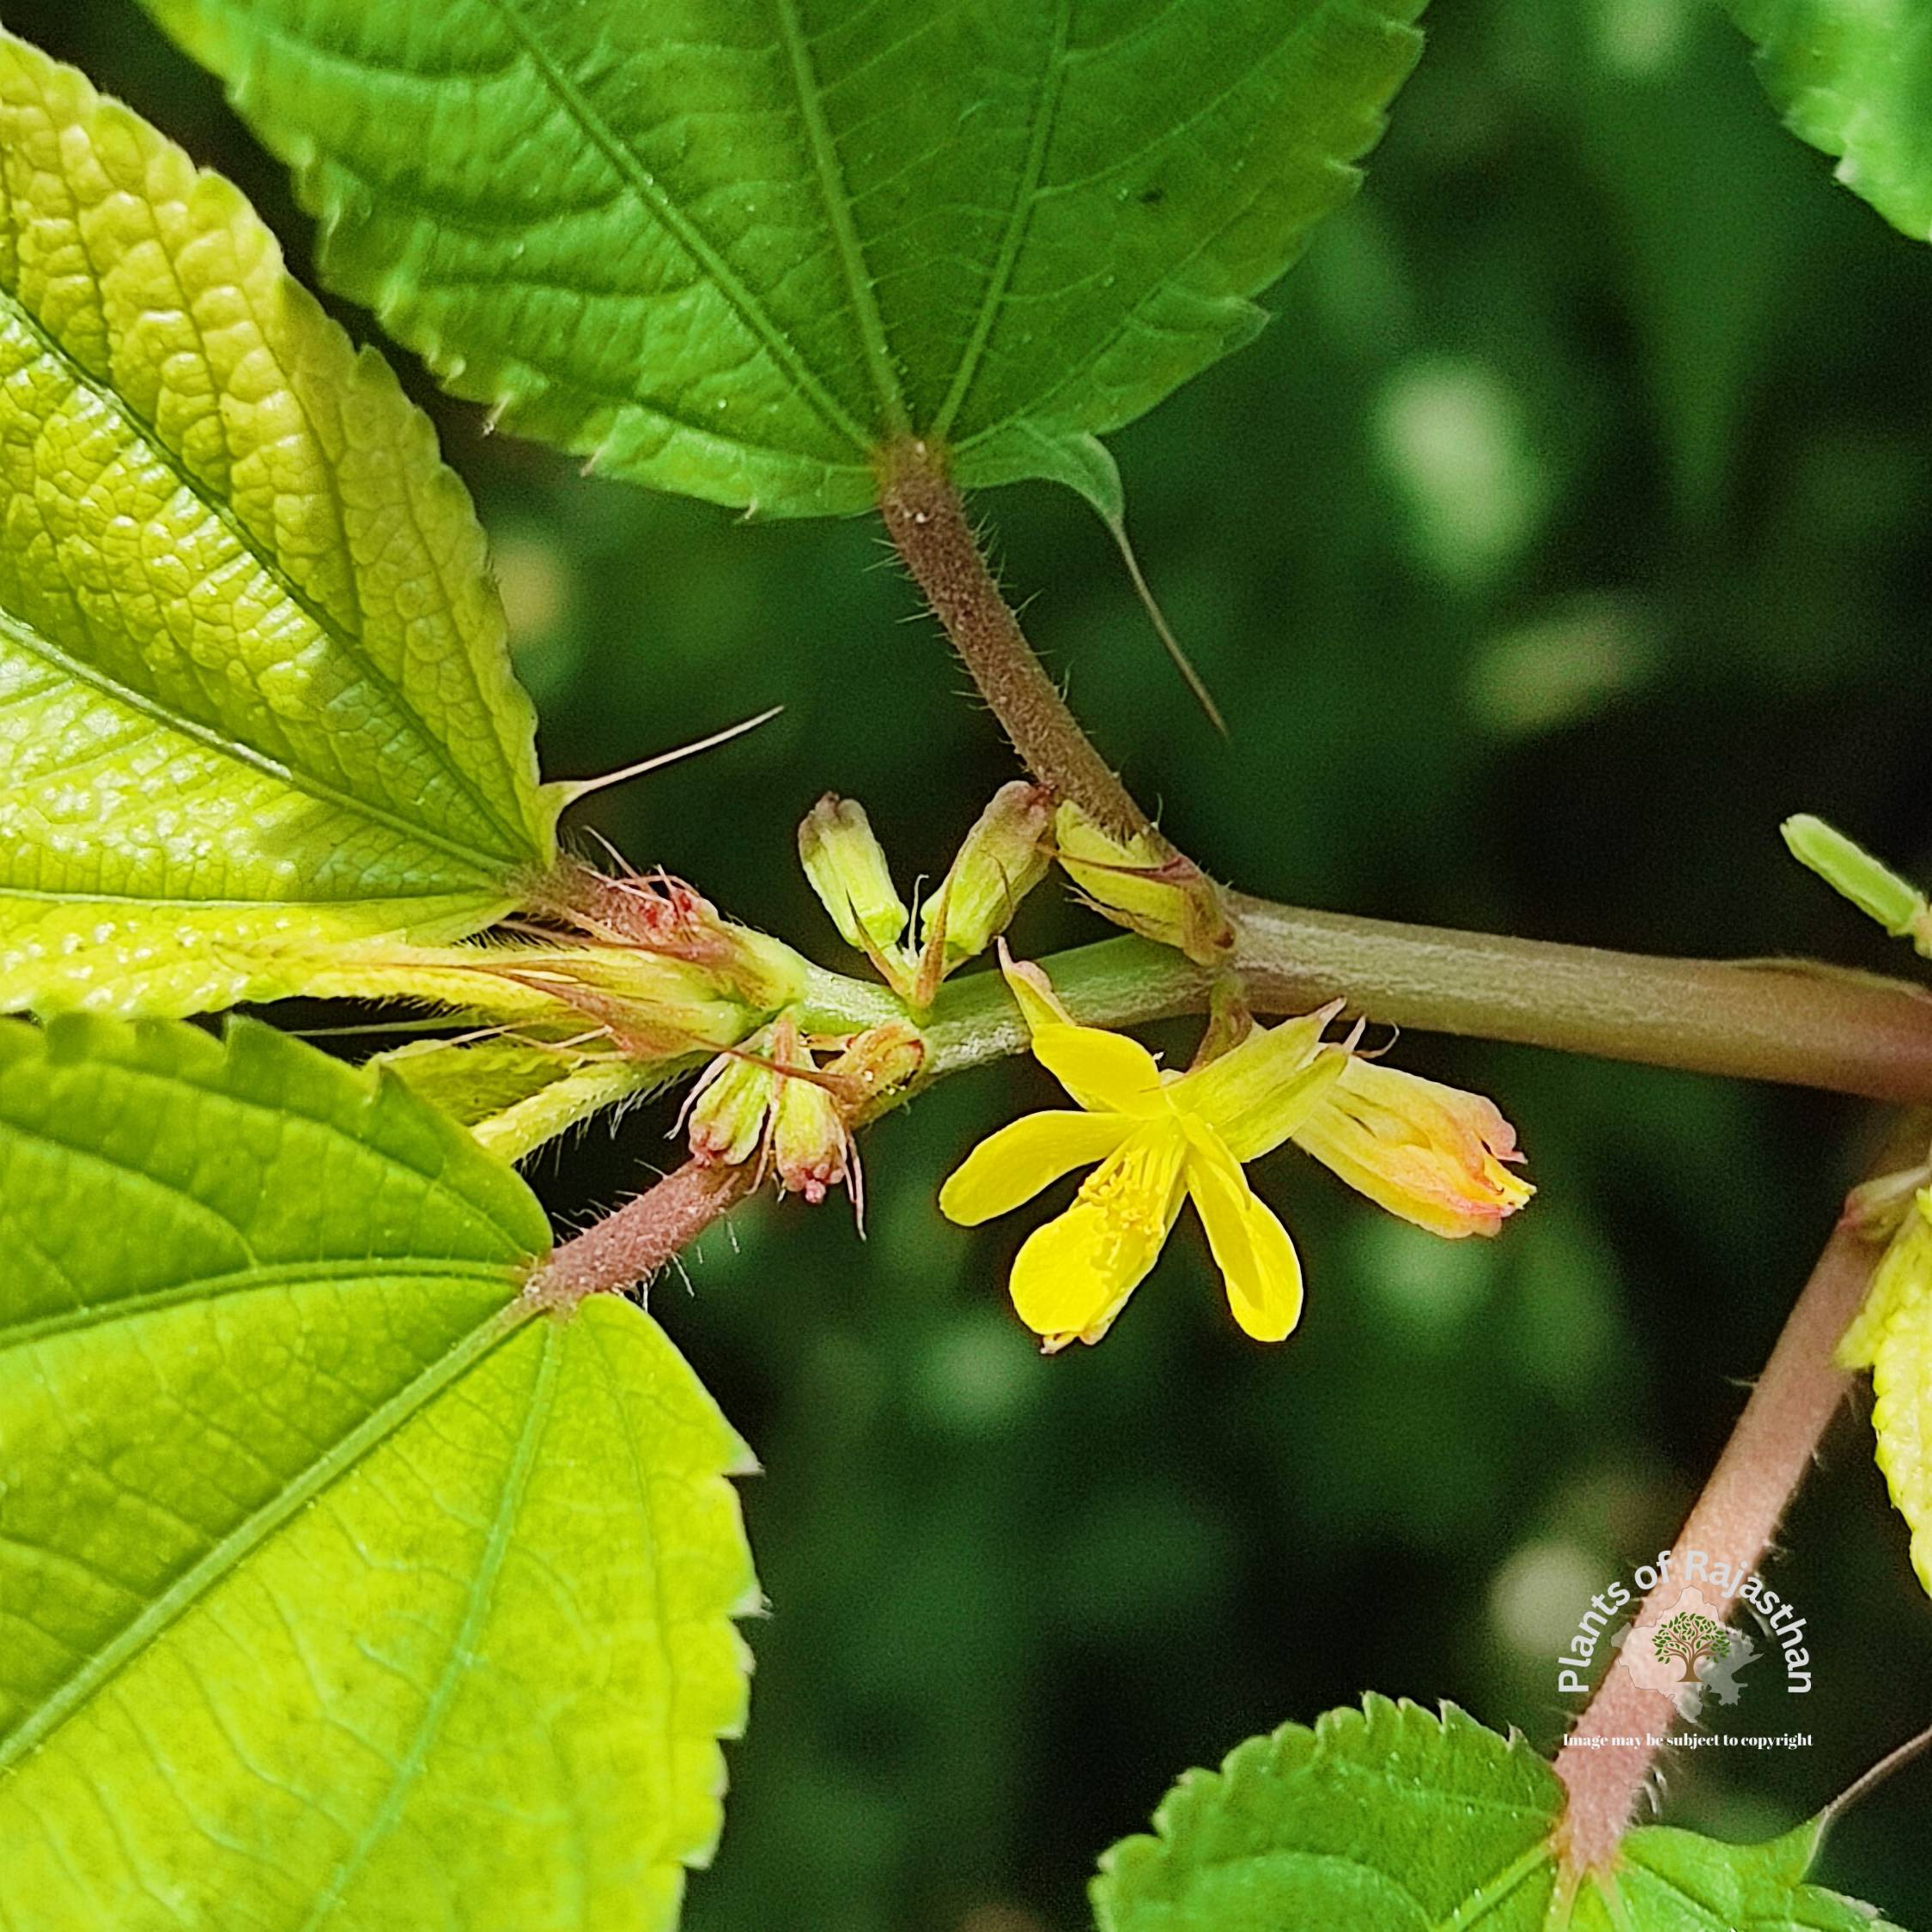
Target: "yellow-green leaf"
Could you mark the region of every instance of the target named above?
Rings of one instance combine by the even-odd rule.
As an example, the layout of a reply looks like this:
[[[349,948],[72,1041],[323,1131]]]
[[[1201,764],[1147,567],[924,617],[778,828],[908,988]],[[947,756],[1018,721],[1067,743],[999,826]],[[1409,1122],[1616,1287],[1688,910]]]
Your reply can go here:
[[[731,1621],[756,1595],[729,1471],[745,1466],[743,1446],[665,1337],[639,1308],[607,1297],[556,1317],[520,1293],[549,1242],[543,1212],[517,1176],[391,1077],[354,1072],[263,1027],[239,1024],[223,1043],[181,1024],[64,1017],[47,1030],[0,1021],[0,1923],[9,1932],[663,1932],[676,1923],[684,1866],[708,1859],[720,1828],[723,1736],[743,1722],[746,1660]]]
[[[1918,1193],[1886,1251],[1861,1312],[1842,1341],[1838,1355],[1846,1366],[1871,1370],[1875,1399],[1872,1416],[1879,1464],[1885,1472],[1893,1500],[1910,1528],[1913,1565],[1924,1588],[1932,1593],[1932,1189]]]
[[[305,990],[318,957],[343,976],[348,945],[368,938],[446,939],[477,931],[514,904],[516,877],[551,854],[555,798],[538,787],[531,708],[510,671],[501,614],[467,494],[439,459],[431,429],[374,351],[359,353],[286,272],[277,245],[238,192],[69,69],[0,33],[0,1009],[34,1005],[179,1013]]]

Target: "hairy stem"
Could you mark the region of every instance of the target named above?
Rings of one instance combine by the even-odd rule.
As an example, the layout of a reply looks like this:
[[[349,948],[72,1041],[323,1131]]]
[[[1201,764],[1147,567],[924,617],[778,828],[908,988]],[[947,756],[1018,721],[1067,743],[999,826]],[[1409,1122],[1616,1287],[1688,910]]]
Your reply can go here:
[[[625,1292],[646,1282],[693,1240],[752,1190],[757,1177],[755,1165],[706,1164],[690,1160],[645,1191],[557,1249],[531,1279],[525,1291],[527,1300],[552,1309],[568,1309],[593,1292]]]
[[[1835,1364],[1835,1348],[1858,1307],[1883,1248],[1850,1224],[1841,1224],[1828,1242],[1796,1303],[1713,1473],[1673,1546],[1679,1552],[1704,1552],[1712,1570],[1722,1563],[1741,1576],[1756,1568],[1849,1385],[1850,1375]],[[1620,1661],[1611,1668],[1557,1757],[1554,1769],[1569,1792],[1560,1847],[1564,1869],[1575,1875],[1607,1865],[1640,1807],[1657,1750],[1676,1719],[1673,1698],[1642,1686]],[[1681,1592],[1682,1579],[1667,1574],[1645,1599],[1637,1622],[1661,1613]]]
[[[932,447],[920,438],[905,438],[886,447],[879,456],[880,511],[895,546],[1024,762],[1039,782],[1078,805],[1110,831],[1124,836],[1151,829],[1147,818],[1083,731],[1037,658],[989,569],[960,497]]]

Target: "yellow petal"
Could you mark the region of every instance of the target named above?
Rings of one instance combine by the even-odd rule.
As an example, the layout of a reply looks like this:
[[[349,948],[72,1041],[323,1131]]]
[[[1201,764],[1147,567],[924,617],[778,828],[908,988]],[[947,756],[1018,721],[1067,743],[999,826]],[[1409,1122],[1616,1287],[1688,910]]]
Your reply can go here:
[[[1125,1036],[1097,1029],[1068,1025],[1051,1025],[1036,1028],[1031,1043],[1035,1054],[1079,1105],[1089,1111],[1145,1115],[1165,1112],[1158,1065],[1145,1048]]]
[[[1003,977],[1021,1012],[1031,1034],[1048,1025],[1076,1024],[1059,998],[1043,969],[1034,963],[1014,960],[1002,936],[996,943]]]
[[[1030,1236],[1016,1260],[1010,1285],[1012,1300],[1022,1319],[1054,1348],[1074,1338],[1097,1342],[1157,1257],[1180,1206],[1186,1140],[1176,1122],[1162,1120],[1134,1133],[1083,1185],[1072,1207]]]
[[[974,1226],[1018,1206],[1072,1169],[1101,1161],[1114,1152],[1132,1130],[1133,1123],[1120,1115],[1064,1111],[1041,1112],[1009,1123],[975,1147],[944,1184],[939,1198],[942,1212],[959,1224]]]
[[[1202,1120],[1213,1129],[1238,1163],[1255,1160],[1280,1145],[1306,1119],[1349,1063],[1349,1055],[1339,1047],[1321,1048],[1322,1030],[1340,1009],[1338,1002],[1313,1013],[1269,1029],[1257,1027],[1234,1049],[1188,1075],[1168,1090],[1174,1106]]]
[[[1235,1157],[1206,1129],[1191,1124],[1186,1186],[1206,1228],[1213,1255],[1225,1282],[1230,1309],[1242,1329],[1256,1340],[1273,1341],[1285,1338],[1298,1322],[1303,1299],[1302,1271],[1291,1240],[1273,1212],[1254,1194]]]

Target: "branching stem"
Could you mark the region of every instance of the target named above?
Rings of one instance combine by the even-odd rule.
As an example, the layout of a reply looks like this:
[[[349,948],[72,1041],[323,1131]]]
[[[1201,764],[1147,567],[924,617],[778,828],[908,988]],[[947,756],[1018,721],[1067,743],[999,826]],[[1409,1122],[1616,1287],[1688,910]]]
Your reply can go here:
[[[1302,1012],[1337,996],[1374,1020],[1721,1074],[1807,1084],[1908,1104],[1932,1100],[1932,999],[1907,985],[1802,965],[1664,959],[1303,910],[1225,890],[1221,898],[1236,933],[1232,962],[1258,1012]],[[1032,775],[1119,832],[1145,829],[1147,819],[1080,726],[1042,667],[987,564],[961,497],[932,447],[910,437],[888,446],[879,459],[881,512],[898,550]],[[1178,953],[1124,940],[1044,963],[1077,1012],[1098,1024],[1126,1024],[1204,1006],[1209,981]],[[1017,1014],[996,987],[951,988],[937,1013],[935,1070],[968,1065],[1024,1047]],[[1084,1005],[1080,980],[1091,972],[1101,997]]]
[[[1675,1550],[1704,1552],[1712,1570],[1723,1564],[1740,1576],[1757,1567],[1849,1386],[1850,1376],[1836,1364],[1834,1352],[1862,1298],[1882,1248],[1850,1224],[1841,1224],[1828,1242],[1796,1303],[1713,1473],[1674,1544]],[[1557,1757],[1555,1769],[1569,1794],[1560,1847],[1564,1868],[1572,1876],[1607,1865],[1639,1808],[1658,1749],[1677,1717],[1672,1696],[1644,1686],[1619,1662],[1612,1667]],[[1668,1573],[1646,1599],[1637,1621],[1653,1617],[1677,1598],[1683,1581]]]

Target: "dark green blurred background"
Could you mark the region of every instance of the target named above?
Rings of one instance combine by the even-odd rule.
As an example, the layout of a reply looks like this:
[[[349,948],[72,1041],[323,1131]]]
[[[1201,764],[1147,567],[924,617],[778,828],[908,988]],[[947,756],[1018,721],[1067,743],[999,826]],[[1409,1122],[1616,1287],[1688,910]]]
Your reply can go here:
[[[1032,630],[1097,735],[1187,849],[1248,889],[1331,908],[1686,954],[1800,952],[1905,969],[1867,927],[1782,856],[1779,817],[1817,809],[1923,877],[1932,872],[1923,753],[1932,724],[1924,643],[1932,586],[1932,252],[1896,235],[1780,128],[1722,20],[1690,0],[1466,0],[1443,6],[1360,200],[1321,230],[1263,339],[1115,440],[1143,562],[1236,728],[1224,744],[1192,708],[1135,608],[1106,537],[1072,498],[1030,487],[981,503]],[[964,1236],[937,1218],[936,1182],[980,1133],[1048,1093],[1021,1065],[952,1083],[868,1139],[869,1239],[841,1207],[750,1211],[657,1291],[655,1309],[769,1467],[745,1498],[773,1616],[750,1629],[759,1674],[720,1860],[691,1892],[696,1932],[1076,1932],[1094,1854],[1144,1820],[1175,1774],[1273,1724],[1379,1691],[1458,1703],[1551,1746],[1565,1722],[1552,1662],[1592,1595],[1669,1540],[1826,1230],[1868,1121],[1855,1106],[1805,1095],[1411,1036],[1401,1064],[1492,1092],[1519,1126],[1541,1194],[1498,1243],[1439,1244],[1379,1216],[1289,1152],[1259,1171],[1304,1249],[1311,1301],[1292,1342],[1264,1352],[1234,1332],[1197,1239],[1183,1234],[1103,1347],[1043,1363],[1003,1303],[1003,1273],[1024,1221]],[[397,356],[480,502],[555,776],[596,773],[781,702],[785,716],[742,744],[598,800],[585,814],[632,857],[686,874],[729,908],[846,965],[791,856],[793,823],[824,787],[860,796],[905,872],[933,874],[1010,762],[866,521],[761,526],[601,481],[482,428]],[[1788,1703],[1767,1659],[1722,1727],[1811,1732],[1810,1750],[1682,1753],[1668,1771],[1668,1816],[1736,1838],[1767,1835],[1814,1809],[1932,1712],[1932,1611],[1912,1580],[1860,1417],[1845,1416],[1790,1521],[1774,1579],[1809,1619],[1816,1688]],[[7,24],[74,61],[248,189],[306,267],[311,231],[215,90],[120,0],[8,0]],[[1932,1771],[1919,1767],[1857,1811],[1829,1844],[1823,1876],[1932,1927]],[[665,1112],[543,1160],[537,1180],[568,1221],[670,1163]],[[1042,891],[1017,933],[1031,951],[1091,935],[1093,922]]]

